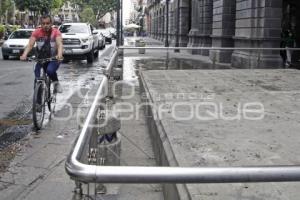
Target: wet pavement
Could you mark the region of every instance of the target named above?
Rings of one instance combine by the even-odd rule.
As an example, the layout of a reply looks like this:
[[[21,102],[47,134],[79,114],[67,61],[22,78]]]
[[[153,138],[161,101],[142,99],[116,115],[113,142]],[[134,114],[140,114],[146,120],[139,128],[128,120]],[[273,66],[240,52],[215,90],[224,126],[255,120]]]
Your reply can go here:
[[[205,57],[190,55],[183,53],[148,51],[144,54],[140,54],[135,50],[124,50],[124,80],[128,85],[123,88],[124,95],[135,92],[131,99],[117,99],[117,103],[129,103],[138,106],[146,101],[158,106],[163,106],[162,118],[153,121],[154,116],[145,109],[135,111],[139,120],[123,120],[121,132],[122,136],[122,152],[121,163],[125,166],[139,165],[190,166],[196,167],[203,166],[227,166],[279,164],[298,164],[298,141],[299,118],[299,71],[291,69],[274,70],[242,70],[232,69],[227,65],[214,65]],[[102,77],[94,75],[103,73],[96,61],[92,66],[83,61],[64,64],[59,73],[64,74],[62,81],[64,95],[59,97],[56,113],[54,118],[45,122],[45,129],[38,134],[29,134],[9,151],[15,151],[13,162],[9,163],[8,172],[0,176],[0,199],[40,199],[42,194],[44,199],[72,199],[73,195],[74,184],[64,172],[64,162],[79,132],[77,118],[82,107],[87,108]],[[107,195],[100,197],[86,196],[86,198],[103,199],[170,199],[202,199],[207,200],[230,199],[298,199],[298,183],[244,184],[205,184],[129,185],[117,185],[109,186]],[[209,121],[199,121],[196,114],[190,120],[191,107],[205,100],[225,104],[223,116],[230,118],[235,115],[240,102],[262,102],[265,107],[265,118],[261,121],[248,121],[244,119],[239,121],[218,119]],[[198,114],[205,115],[209,114],[211,110],[203,109]],[[150,40],[149,45],[159,45],[160,41]],[[181,105],[177,107],[171,107],[177,103]],[[169,57],[169,62],[165,61],[165,57]]]
[[[5,171],[11,161],[24,145],[22,139],[35,132],[32,123],[32,105],[33,83],[33,67],[34,63],[30,62],[21,62],[16,58],[12,58],[7,61],[0,60],[0,67],[1,74],[0,85],[1,91],[0,98],[0,166],[0,173]],[[106,57],[110,56],[113,46],[107,46],[107,48],[99,53],[99,58],[92,64],[87,64],[86,61],[77,61],[61,64],[58,73],[61,84],[63,88],[63,94],[57,95],[56,112],[54,116],[54,120],[60,119],[67,120],[70,116],[73,108],[68,101],[75,93],[79,93],[82,96],[90,90],[91,90],[93,86],[101,80],[101,76],[96,76],[96,74],[101,74],[103,69],[101,65]],[[47,109],[44,122],[44,126],[47,126],[49,119],[49,113]],[[59,114],[62,109],[67,109],[63,115]]]

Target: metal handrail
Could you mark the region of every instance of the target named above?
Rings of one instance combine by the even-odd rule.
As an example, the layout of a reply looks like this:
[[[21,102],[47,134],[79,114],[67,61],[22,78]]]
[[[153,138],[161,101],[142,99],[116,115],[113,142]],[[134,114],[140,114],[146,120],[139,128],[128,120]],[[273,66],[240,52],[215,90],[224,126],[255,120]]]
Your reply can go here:
[[[115,49],[111,58],[110,57],[110,62],[108,64],[107,68],[105,70],[105,74],[106,76],[110,76],[112,73],[113,68],[115,65],[116,60],[118,53],[118,48],[115,48]]]
[[[137,47],[127,46],[120,46],[119,49],[140,49],[159,50],[263,50],[267,51],[274,50],[274,51],[287,50],[300,51],[300,48],[252,48],[234,47],[171,47],[153,46]]]
[[[87,183],[91,183],[95,182],[100,183],[230,183],[253,182],[289,182],[300,181],[300,166],[270,166],[236,167],[182,167],[153,167],[131,166],[103,166],[89,165],[81,162],[80,159],[84,151],[85,144],[88,142],[87,140],[92,133],[94,119],[97,112],[99,102],[104,98],[108,88],[108,81],[107,77],[104,77],[97,91],[96,95],[77,141],[66,161],[65,168],[70,177],[79,182]],[[109,64],[108,69],[112,68],[115,62],[113,59]]]

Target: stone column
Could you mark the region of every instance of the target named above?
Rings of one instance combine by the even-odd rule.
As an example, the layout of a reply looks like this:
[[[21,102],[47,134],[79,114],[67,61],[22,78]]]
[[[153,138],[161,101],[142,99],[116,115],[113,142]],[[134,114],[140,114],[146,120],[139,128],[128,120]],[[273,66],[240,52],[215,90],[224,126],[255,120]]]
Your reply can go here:
[[[188,36],[190,29],[189,25],[190,17],[189,18],[190,13],[190,9],[189,0],[176,0],[181,2],[179,8],[176,6],[175,15],[177,16],[177,14],[176,12],[179,10],[179,19],[176,18],[176,21],[179,20],[179,46],[184,47],[186,47],[188,43]],[[177,24],[175,24],[175,31],[177,31]],[[176,1],[174,2],[178,3]]]
[[[156,39],[159,40],[159,36],[160,26],[160,18],[159,7],[157,6],[156,10],[157,16],[157,20],[156,35]]]
[[[153,33],[151,32],[153,31],[152,28],[152,23],[153,25],[152,18],[152,12],[151,11],[149,17],[150,15],[149,23],[149,27],[150,31],[149,29],[150,36],[151,38]]]
[[[201,0],[199,1],[200,5],[200,28],[199,26],[200,34],[200,46],[203,47],[211,47],[212,45],[211,35],[212,33],[212,27],[213,9],[213,1],[211,0]],[[202,50],[201,53],[203,55],[208,56],[209,54],[209,50]]]
[[[170,46],[174,46],[175,44],[175,30],[176,32],[175,26],[175,22],[176,24],[175,19],[175,1],[172,3],[170,3],[169,14],[169,34]]]
[[[155,19],[154,21],[155,17],[155,14],[154,9],[152,6],[151,13],[151,37],[154,38],[155,26]]]
[[[153,11],[153,38],[156,38],[156,23],[157,25],[156,21],[156,16],[157,18],[156,14],[156,10],[154,6]]]
[[[166,23],[165,16],[166,18],[165,13],[165,6],[163,6],[162,13],[162,39],[160,40],[165,41],[165,29]]]
[[[236,28],[234,40],[235,42],[235,47],[252,47],[256,48],[267,47],[274,48],[280,46],[281,22],[282,16],[282,0],[236,0]],[[232,56],[232,64],[234,67],[243,68],[255,67],[262,68],[269,68],[280,67],[282,63],[279,52],[277,51],[265,51],[235,50]]]
[[[164,16],[163,12],[163,8],[161,6],[160,11],[160,38],[159,38],[162,42],[163,40],[163,28],[164,24],[163,17]]]
[[[236,6],[235,1],[229,0],[214,0],[213,5],[213,25],[212,42],[212,46],[215,47],[233,47],[234,45],[233,37],[235,33],[235,9],[236,11],[235,4]],[[225,50],[223,51],[218,50],[214,51],[210,51],[210,56],[211,60],[216,60],[216,62],[229,63],[231,62],[231,59],[232,51]]]
[[[155,9],[155,17],[156,15],[155,22],[155,39],[158,39],[158,35],[159,21],[159,15],[157,7]]]
[[[167,29],[167,14],[170,14],[166,12],[166,4],[164,7],[164,20],[165,18],[164,23],[164,37],[163,41],[165,44]]]
[[[192,16],[191,29],[189,33],[189,41],[188,46],[191,47],[196,47],[200,46],[200,32],[199,28],[200,22],[200,1],[198,0],[193,0],[192,3],[192,9],[191,7]],[[195,54],[199,54],[199,51],[197,50],[191,50],[190,53]]]

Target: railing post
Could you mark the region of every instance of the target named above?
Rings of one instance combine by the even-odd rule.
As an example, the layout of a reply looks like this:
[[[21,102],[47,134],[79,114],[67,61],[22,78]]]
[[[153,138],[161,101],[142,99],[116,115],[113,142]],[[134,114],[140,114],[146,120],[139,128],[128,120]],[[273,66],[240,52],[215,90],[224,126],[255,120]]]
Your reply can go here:
[[[213,69],[217,68],[216,67],[216,52],[215,51],[211,52],[213,53]]]
[[[80,181],[75,181],[75,186],[73,200],[82,200],[83,193],[82,190],[82,183],[78,182]]]
[[[259,69],[260,65],[261,55],[261,50],[259,50],[258,53],[257,66],[256,65],[257,69]]]

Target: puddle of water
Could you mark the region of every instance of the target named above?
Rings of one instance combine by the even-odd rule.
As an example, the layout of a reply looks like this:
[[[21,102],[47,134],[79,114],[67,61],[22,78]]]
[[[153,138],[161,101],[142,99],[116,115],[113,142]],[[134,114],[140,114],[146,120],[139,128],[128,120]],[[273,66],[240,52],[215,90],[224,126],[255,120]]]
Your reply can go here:
[[[14,111],[8,114],[6,118],[2,119],[0,119],[0,150],[1,150],[6,147],[23,138],[30,132],[31,132],[32,126],[32,121],[31,117],[32,113],[31,111],[32,109],[31,104],[32,106],[31,98],[27,97],[29,98],[24,98],[17,106]]]
[[[126,81],[134,82],[134,83],[138,81],[138,75],[137,77],[138,72],[137,74],[138,67],[137,69],[138,64],[137,64],[135,59],[134,59],[128,58],[130,59],[124,59],[124,66],[127,66],[125,67],[124,68],[123,75],[123,79]]]
[[[132,58],[128,58],[129,60],[131,59],[132,61],[128,61],[126,62],[131,62],[134,67],[137,68],[141,67],[144,70],[179,70],[200,69],[207,70],[212,69],[210,70],[219,69],[231,69],[231,67],[224,65],[217,64],[215,65],[201,61],[196,60],[192,60],[175,58],[170,58],[169,61],[168,61],[164,59],[146,59]]]

